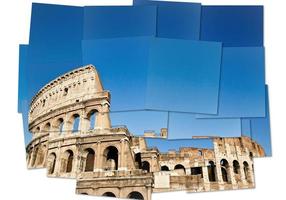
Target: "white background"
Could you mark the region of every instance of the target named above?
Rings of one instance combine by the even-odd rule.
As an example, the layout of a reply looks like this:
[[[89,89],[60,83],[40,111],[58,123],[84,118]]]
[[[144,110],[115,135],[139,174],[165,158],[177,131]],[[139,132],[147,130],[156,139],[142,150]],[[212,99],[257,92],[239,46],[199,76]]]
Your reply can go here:
[[[17,113],[18,66],[18,44],[24,44],[28,42],[31,9],[31,0],[1,0],[0,5],[0,35],[0,70],[1,76],[0,80],[1,108],[0,121],[1,125],[0,164],[0,199],[39,199],[43,200],[50,199],[67,199],[71,200],[80,199],[103,199],[103,197],[91,197],[75,195],[75,181],[73,180],[47,178],[44,170],[27,170],[25,161],[24,140],[21,115]],[[285,88],[286,84],[286,55],[285,44],[286,30],[285,25],[286,13],[284,1],[276,0],[194,0],[191,2],[200,2],[206,5],[238,5],[261,4],[265,6],[265,30],[266,64],[267,83],[269,84],[271,122],[273,153],[273,158],[263,158],[255,159],[255,167],[256,189],[247,190],[197,193],[187,194],[184,192],[176,192],[156,194],[153,195],[153,200],[163,199],[194,199],[207,200],[230,199],[234,200],[239,199],[266,199],[270,198],[285,199],[286,162],[286,145],[285,141],[286,137],[286,105],[286,92]],[[67,5],[111,5],[120,4],[131,5],[131,0],[39,0],[35,2],[66,4]]]

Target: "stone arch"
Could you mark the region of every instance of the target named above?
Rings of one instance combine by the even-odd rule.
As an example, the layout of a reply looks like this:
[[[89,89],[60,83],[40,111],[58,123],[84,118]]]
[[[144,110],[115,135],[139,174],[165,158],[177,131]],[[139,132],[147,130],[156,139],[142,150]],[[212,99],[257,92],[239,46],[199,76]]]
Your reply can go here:
[[[248,162],[244,161],[243,164],[243,168],[245,176],[245,178],[249,183],[250,179],[250,168]]]
[[[116,197],[116,195],[114,193],[110,192],[106,192],[101,196],[110,197]]]
[[[252,161],[253,158],[253,152],[249,152],[249,156]]]
[[[55,123],[54,125],[55,129],[55,131],[59,133],[60,134],[63,132],[64,120],[63,118],[58,118]]]
[[[89,130],[92,130],[96,128],[97,124],[98,110],[96,109],[92,109],[92,110],[88,112],[87,117],[89,125]]]
[[[169,167],[165,165],[163,166],[161,166],[161,171],[170,171]]]
[[[129,193],[127,197],[127,198],[132,199],[144,200],[144,197],[143,196],[140,192],[134,191],[130,193]]]
[[[87,148],[85,151],[85,164],[84,168],[85,166],[84,171],[87,172],[92,172],[94,169],[95,153],[95,151],[91,148]]]
[[[142,169],[148,172],[149,174],[150,170],[150,163],[147,161],[143,161],[142,164]]]
[[[234,160],[233,163],[233,170],[234,174],[240,174],[240,165],[238,161],[236,160]]]
[[[226,159],[222,159],[220,163],[221,165],[221,170],[223,182],[230,182],[230,177],[229,168],[229,164],[227,160]]]
[[[71,119],[72,129],[73,134],[74,132],[78,132],[80,127],[79,128],[80,122],[80,115],[76,113],[77,114],[73,114]]]
[[[54,174],[55,170],[56,161],[57,157],[55,153],[50,153],[50,155],[48,157],[48,174]]]
[[[136,168],[141,169],[142,167],[141,153],[139,152],[140,153],[136,153],[135,156],[135,162]]]
[[[209,181],[211,182],[215,182],[217,178],[216,177],[216,166],[213,161],[209,161],[209,163],[207,167],[208,169],[208,173]]]
[[[174,170],[181,172],[179,173],[183,175],[186,174],[186,170],[184,166],[181,164],[177,164],[174,168]]]
[[[34,153],[32,153],[31,164],[32,167],[35,167],[38,153],[38,147],[36,147],[34,151]]]
[[[50,122],[48,122],[44,125],[43,132],[47,133],[50,132],[51,126]]]
[[[73,169],[73,166],[74,154],[72,150],[66,150],[64,153],[64,154],[61,161],[61,172],[67,173],[71,173]]]
[[[38,150],[37,149],[36,162],[36,166],[42,165],[44,161],[45,157],[45,152],[46,148],[45,146],[41,146],[41,145],[37,148]]]
[[[113,146],[110,146],[106,148],[103,152],[103,162],[104,160],[103,164],[104,164],[103,166],[105,170],[118,170],[118,150],[117,148]]]

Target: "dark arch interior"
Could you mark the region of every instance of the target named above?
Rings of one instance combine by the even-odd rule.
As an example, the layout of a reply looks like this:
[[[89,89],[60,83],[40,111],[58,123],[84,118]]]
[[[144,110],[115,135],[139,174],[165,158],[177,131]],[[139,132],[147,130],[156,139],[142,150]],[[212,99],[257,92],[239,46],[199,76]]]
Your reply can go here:
[[[142,167],[141,154],[142,153],[139,153],[135,154],[135,163],[137,168],[141,169]]]
[[[150,170],[150,165],[148,161],[143,161],[142,165],[142,169],[148,172],[149,174]]]
[[[240,166],[238,161],[236,160],[234,160],[233,163],[233,170],[235,174],[239,174]]]
[[[105,160],[108,166],[108,163],[113,161],[115,165],[115,169],[110,166],[107,167],[108,170],[117,170],[118,168],[118,151],[116,147],[113,146],[107,147],[104,152],[104,156],[106,160]]]
[[[170,168],[166,166],[162,166],[161,169],[161,171],[171,171],[168,169]]]
[[[88,172],[93,171],[94,167],[95,154],[94,150],[89,148],[89,149],[86,150],[87,152],[85,167],[85,172]]]
[[[183,169],[185,172],[185,167],[183,165],[179,164],[177,165],[176,165],[174,169],[176,170],[177,169]]]
[[[73,163],[74,154],[73,153],[71,150],[68,150],[67,153],[68,153],[67,162],[66,172],[69,173],[72,171]]]
[[[55,170],[56,158],[56,154],[54,153],[53,152],[50,156],[50,157],[52,161],[51,160],[52,164],[51,162],[51,167],[49,173],[49,174],[53,174]]]
[[[208,167],[208,171],[209,181],[211,182],[215,182],[216,181],[216,177],[215,173],[216,167],[213,161],[210,161]]]
[[[116,197],[114,193],[110,192],[107,192],[105,193],[101,196],[110,197]]]
[[[135,199],[144,200],[144,198],[142,194],[138,192],[131,192],[128,196],[129,199]]]

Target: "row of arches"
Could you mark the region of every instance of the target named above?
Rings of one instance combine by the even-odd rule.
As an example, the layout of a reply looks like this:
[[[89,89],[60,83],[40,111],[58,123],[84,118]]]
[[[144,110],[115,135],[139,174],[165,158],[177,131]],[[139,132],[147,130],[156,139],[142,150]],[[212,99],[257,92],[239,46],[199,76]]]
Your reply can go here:
[[[48,133],[53,132],[57,132],[60,134],[64,132],[70,131],[73,133],[78,131],[81,129],[80,124],[80,115],[77,113],[75,113],[66,121],[61,117],[57,119],[53,122],[47,122],[43,127],[37,126],[34,132],[37,133],[44,132]],[[87,129],[91,130],[96,128],[96,122],[98,114],[98,110],[94,109],[90,111],[89,111],[85,119],[87,122]],[[69,130],[64,130],[65,128]],[[67,124],[67,126],[64,125]]]
[[[118,170],[118,157],[119,153],[117,148],[113,146],[108,146],[103,152],[103,157],[101,158],[103,162],[102,167],[103,169],[107,171],[112,170]],[[94,171],[95,165],[95,158],[96,160],[95,151],[91,148],[86,148],[83,152],[82,154],[81,161],[83,167],[83,171],[86,172],[90,172]],[[73,170],[74,160],[75,156],[73,151],[69,149],[64,152],[61,157],[60,162],[60,172],[67,173],[71,173]],[[57,156],[56,153],[52,152],[53,153],[50,153],[48,158],[49,160],[49,174],[54,174],[57,160]]]
[[[146,172],[149,173],[151,169],[150,168],[150,163],[147,161],[142,161],[141,157],[141,153],[136,153],[135,156],[135,166],[137,169],[141,169]]]
[[[129,199],[131,199],[144,200],[144,199],[143,195],[139,192],[135,191],[132,192],[127,195],[128,200]],[[101,196],[108,197],[116,197],[114,198],[118,197],[112,192],[106,192]],[[81,194],[85,195],[89,195],[86,193],[81,193]]]
[[[231,180],[230,174],[231,174],[230,170],[231,170],[230,166],[227,160],[223,158],[220,162],[221,173],[223,182],[230,182]],[[207,168],[209,181],[214,182],[218,181],[218,177],[216,169],[217,166],[215,165],[214,161],[209,161]],[[247,181],[250,181],[250,176],[251,170],[247,161],[243,161],[243,170],[244,176]],[[239,162],[235,159],[232,164],[234,174],[241,176],[241,171]],[[192,167],[191,170],[191,174],[193,175],[197,175],[201,174],[202,176],[202,167]],[[186,171],[185,167],[181,164],[177,164],[174,168],[174,170],[182,170],[186,175]],[[171,171],[169,167],[165,165],[161,166],[161,171]]]

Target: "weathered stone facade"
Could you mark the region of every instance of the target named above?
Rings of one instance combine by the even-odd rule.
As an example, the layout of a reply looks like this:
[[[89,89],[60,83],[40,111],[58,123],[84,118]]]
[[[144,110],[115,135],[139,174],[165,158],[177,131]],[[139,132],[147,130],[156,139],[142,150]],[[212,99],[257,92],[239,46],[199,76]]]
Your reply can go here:
[[[110,100],[110,93],[103,88],[96,70],[91,64],[69,72],[51,82],[41,89],[31,102],[29,117],[29,130],[33,135],[33,139],[26,147],[28,168],[47,168],[48,177],[60,177],[77,179],[76,193],[92,195],[151,200],[151,192],[160,192],[176,190],[186,190],[191,192],[246,188],[254,188],[253,157],[265,156],[262,147],[247,137],[235,138],[212,138],[215,149],[201,149],[189,147],[182,147],[179,152],[171,151],[162,154],[157,148],[151,148],[147,146],[144,137],[155,137],[149,133],[141,137],[133,136],[126,127],[112,127],[109,116]],[[167,129],[162,127],[161,134],[162,139],[167,137]]]

